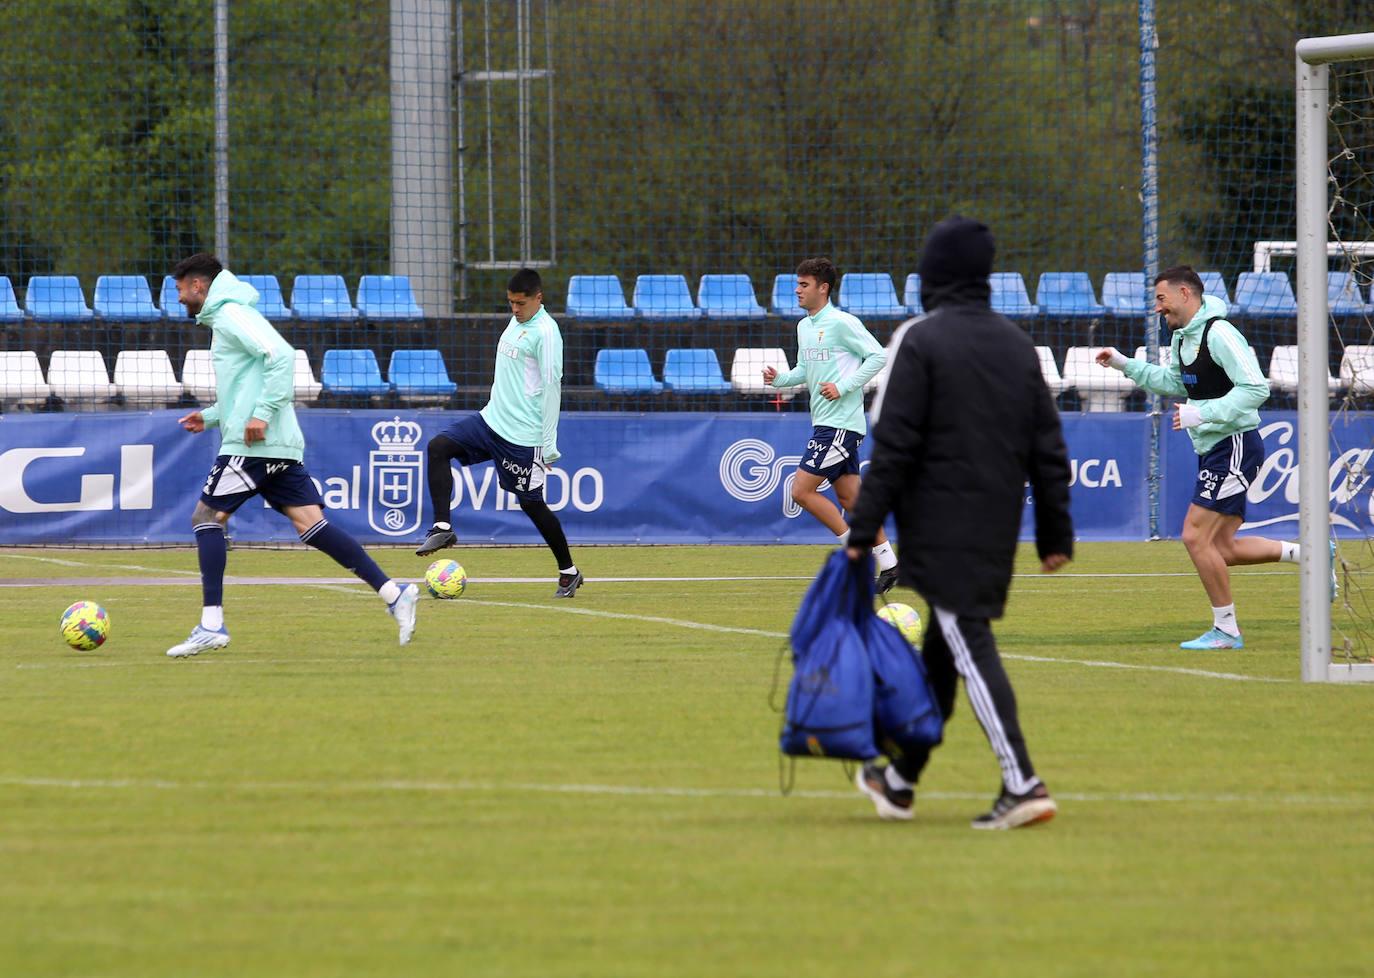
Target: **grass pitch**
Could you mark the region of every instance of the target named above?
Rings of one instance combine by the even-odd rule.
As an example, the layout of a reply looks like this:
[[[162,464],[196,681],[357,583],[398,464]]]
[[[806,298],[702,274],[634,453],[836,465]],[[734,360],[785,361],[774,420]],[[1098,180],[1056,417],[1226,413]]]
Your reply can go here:
[[[360,584],[230,584],[225,597],[233,645],[183,662],[163,656],[198,618],[195,551],[0,550],[0,579],[56,579],[53,584],[0,591],[0,976],[595,976],[1370,975],[1374,934],[1366,924],[1374,865],[1374,769],[1364,744],[1374,689],[1298,683],[1296,570],[1284,564],[1235,572],[1244,652],[1182,653],[1175,646],[1206,628],[1208,606],[1180,544],[1085,545],[1066,574],[1040,578],[1027,552],[1007,618],[997,626],[1035,763],[1062,806],[1048,826],[1005,834],[972,832],[967,822],[993,799],[998,770],[964,698],[919,791],[913,824],[880,823],[836,762],[799,761],[793,796],[778,794],[777,717],[767,705],[776,655],[820,547],[583,549],[576,554],[590,582],[573,602],[551,601],[553,584],[489,580],[549,575],[548,554],[534,549],[454,551],[475,581],[459,601],[423,601],[415,642],[402,650],[379,600]],[[337,579],[342,571],[315,552],[234,550],[230,575]],[[77,598],[100,601],[112,614],[111,640],[93,654],[68,651],[57,634],[59,612]],[[418,578],[426,563],[404,551],[379,550],[378,559],[395,575]],[[752,577],[748,580],[651,581],[651,577]]]

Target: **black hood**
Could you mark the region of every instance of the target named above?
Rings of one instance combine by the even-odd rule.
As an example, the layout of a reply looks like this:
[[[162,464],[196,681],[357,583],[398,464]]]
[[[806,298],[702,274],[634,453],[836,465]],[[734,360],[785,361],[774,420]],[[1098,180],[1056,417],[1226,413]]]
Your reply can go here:
[[[938,222],[926,237],[917,270],[921,280],[921,301],[928,312],[946,303],[989,305],[990,299],[989,277],[992,271],[995,246],[991,232],[984,223],[956,215]]]

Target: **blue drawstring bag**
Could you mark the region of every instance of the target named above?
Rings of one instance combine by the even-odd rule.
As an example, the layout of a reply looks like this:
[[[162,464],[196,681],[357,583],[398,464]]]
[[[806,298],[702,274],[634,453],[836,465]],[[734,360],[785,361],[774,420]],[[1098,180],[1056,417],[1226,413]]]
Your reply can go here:
[[[872,576],[871,560],[851,564],[842,549],[832,553],[803,599],[791,629],[794,673],[789,685],[780,744],[783,754],[867,760],[879,754],[874,742],[874,676],[860,631],[864,613],[871,615],[872,585],[869,581],[867,598],[863,594],[863,582]]]
[[[894,627],[870,612],[861,623],[865,645],[875,678],[875,694],[874,711],[879,745],[889,758],[897,758],[914,749],[928,750],[942,741],[943,720],[930,687],[924,665],[919,655]]]

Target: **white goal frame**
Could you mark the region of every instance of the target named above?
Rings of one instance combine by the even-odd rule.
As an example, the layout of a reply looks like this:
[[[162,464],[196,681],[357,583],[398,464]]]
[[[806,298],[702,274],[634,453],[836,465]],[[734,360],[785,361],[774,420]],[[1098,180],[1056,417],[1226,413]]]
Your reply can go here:
[[[1300,593],[1301,678],[1305,682],[1374,682],[1374,663],[1332,663],[1331,649],[1330,555],[1328,371],[1328,165],[1329,63],[1374,58],[1374,32],[1353,35],[1304,38],[1296,43],[1296,126],[1297,132],[1296,213],[1297,335],[1299,350],[1298,382]]]

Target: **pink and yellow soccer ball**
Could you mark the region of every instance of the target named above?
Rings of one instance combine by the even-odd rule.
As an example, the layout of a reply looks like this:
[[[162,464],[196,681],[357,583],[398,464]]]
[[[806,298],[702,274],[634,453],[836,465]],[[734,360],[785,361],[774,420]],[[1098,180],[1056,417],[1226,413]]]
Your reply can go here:
[[[60,622],[60,629],[63,639],[71,648],[81,651],[95,650],[105,642],[109,634],[110,618],[106,610],[92,601],[78,601],[69,606],[62,614]]]
[[[919,642],[921,631],[921,618],[918,612],[909,605],[901,603],[889,603],[876,612],[877,616],[897,628],[905,640],[910,644],[914,646]]]
[[[428,567],[425,574],[425,585],[430,594],[436,599],[452,599],[460,597],[465,591],[467,584],[467,576],[461,564],[452,560],[437,560]]]

